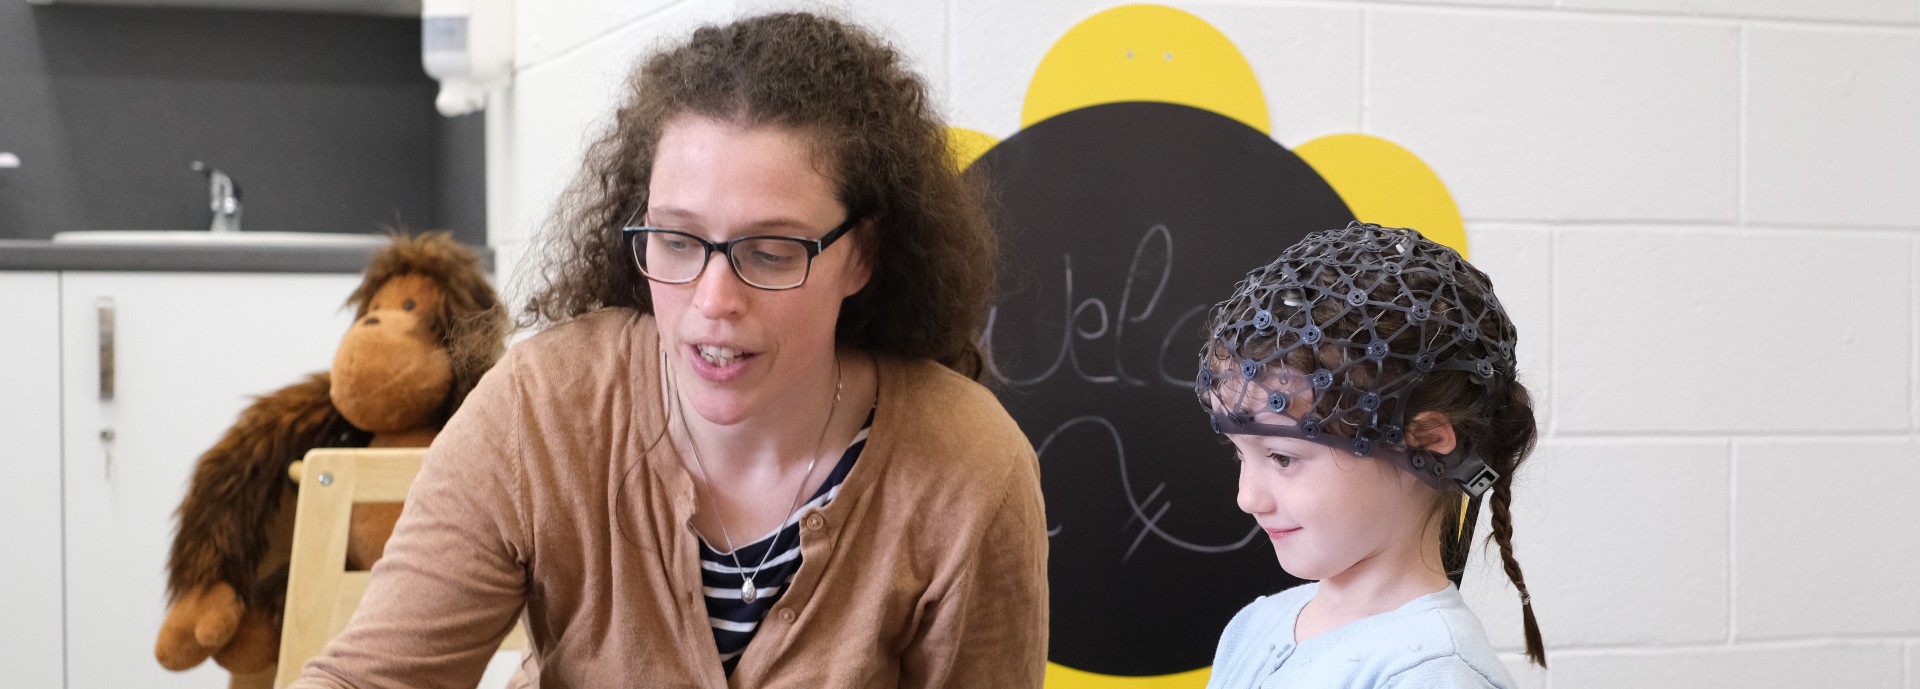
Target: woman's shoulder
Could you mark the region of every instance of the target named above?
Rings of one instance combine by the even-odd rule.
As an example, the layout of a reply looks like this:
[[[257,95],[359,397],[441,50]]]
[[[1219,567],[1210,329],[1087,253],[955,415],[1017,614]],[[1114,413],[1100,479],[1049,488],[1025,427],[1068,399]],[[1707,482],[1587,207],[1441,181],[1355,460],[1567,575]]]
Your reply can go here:
[[[951,454],[950,460],[963,465],[978,462],[1001,466],[1009,460],[1034,461],[1032,445],[992,392],[976,382],[936,362],[921,360],[882,361],[883,380],[880,392],[881,414],[875,417],[876,433],[882,432],[882,423],[900,451]]]
[[[507,355],[523,385],[560,391],[571,389],[581,382],[617,380],[606,375],[612,370],[631,368],[640,348],[649,349],[656,346],[651,338],[638,336],[652,331],[652,317],[626,308],[608,308],[591,312],[545,329],[513,345]]]
[[[652,317],[621,306],[593,311],[546,328],[513,345],[512,350],[527,358],[553,359],[565,357],[611,358],[616,352],[624,353],[624,348],[618,345],[634,341],[636,332],[652,329]]]

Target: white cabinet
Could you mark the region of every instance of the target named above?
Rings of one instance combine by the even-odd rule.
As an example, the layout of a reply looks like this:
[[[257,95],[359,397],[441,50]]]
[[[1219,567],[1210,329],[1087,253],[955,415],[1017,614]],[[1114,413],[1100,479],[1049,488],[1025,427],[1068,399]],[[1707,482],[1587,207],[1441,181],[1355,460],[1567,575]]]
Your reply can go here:
[[[61,399],[64,485],[65,685],[68,689],[225,688],[229,675],[211,661],[187,673],[168,672],[153,658],[153,645],[166,608],[166,561],[173,534],[173,517],[199,455],[217,441],[251,399],[328,368],[353,315],[340,306],[360,281],[356,274],[61,273],[58,304],[59,394],[35,399]],[[102,329],[111,329],[112,399],[102,399]],[[15,683],[11,664],[0,667],[9,677],[7,686],[58,687],[60,683]],[[15,623],[8,614],[5,627],[59,627]],[[0,394],[10,400],[23,396],[10,390]],[[45,589],[10,587],[15,593]]]
[[[62,687],[60,481],[60,349],[59,274],[50,272],[0,272],[0,672],[7,687]]]

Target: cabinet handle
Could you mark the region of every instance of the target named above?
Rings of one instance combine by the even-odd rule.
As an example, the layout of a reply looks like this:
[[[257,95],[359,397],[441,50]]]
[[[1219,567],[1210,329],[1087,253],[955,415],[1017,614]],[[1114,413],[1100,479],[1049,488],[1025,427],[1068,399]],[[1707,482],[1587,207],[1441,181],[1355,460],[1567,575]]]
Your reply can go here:
[[[115,369],[114,342],[115,330],[114,303],[112,297],[99,297],[96,303],[98,316],[99,368],[99,394],[102,401],[110,401],[114,399],[115,379]]]

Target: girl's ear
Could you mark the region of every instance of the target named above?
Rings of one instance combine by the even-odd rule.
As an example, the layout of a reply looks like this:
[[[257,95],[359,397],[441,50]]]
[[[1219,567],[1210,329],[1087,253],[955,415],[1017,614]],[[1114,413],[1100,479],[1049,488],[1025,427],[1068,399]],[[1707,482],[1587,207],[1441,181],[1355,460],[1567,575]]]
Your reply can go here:
[[[1449,417],[1440,412],[1429,411],[1417,413],[1410,424],[1408,442],[1411,448],[1422,449],[1438,455],[1445,455],[1453,451],[1457,445],[1457,439]]]

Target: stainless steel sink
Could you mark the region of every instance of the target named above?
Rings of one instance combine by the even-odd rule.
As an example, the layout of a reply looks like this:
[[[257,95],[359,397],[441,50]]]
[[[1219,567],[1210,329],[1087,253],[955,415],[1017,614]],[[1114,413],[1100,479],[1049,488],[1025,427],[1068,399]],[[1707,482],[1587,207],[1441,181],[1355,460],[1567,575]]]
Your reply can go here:
[[[350,248],[383,246],[390,240],[385,235],[307,232],[244,231],[215,233],[204,230],[101,230],[97,231],[73,231],[56,233],[51,240],[57,243],[132,246],[210,246],[312,248],[321,247]]]

